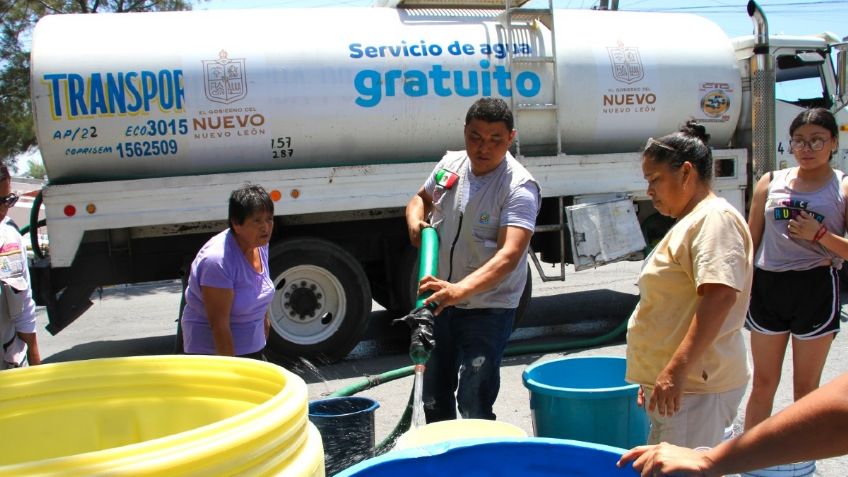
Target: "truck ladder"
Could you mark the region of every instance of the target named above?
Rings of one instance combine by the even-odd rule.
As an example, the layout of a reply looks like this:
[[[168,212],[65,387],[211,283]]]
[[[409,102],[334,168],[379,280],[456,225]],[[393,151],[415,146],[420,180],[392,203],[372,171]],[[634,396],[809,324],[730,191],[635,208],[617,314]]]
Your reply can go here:
[[[554,24],[553,0],[548,0],[548,9],[520,8],[526,2],[520,1],[505,0],[504,24],[506,28],[507,58],[507,68],[513,81],[513,93],[510,97],[510,103],[518,133],[518,137],[515,143],[515,155],[520,161],[522,154],[521,125],[529,114],[547,114],[551,117],[548,123],[553,127],[556,140],[556,151],[549,151],[553,157],[562,153],[562,138],[559,117],[558,88],[558,73],[556,63],[556,38]],[[531,67],[537,65],[548,65],[552,68],[550,102],[541,103],[519,102],[514,84],[515,79],[518,73],[517,69]],[[550,51],[546,51],[544,56],[515,56],[512,46],[516,41],[513,32],[514,25],[530,25],[539,28],[539,24],[546,26],[551,34]],[[559,274],[553,275],[546,274],[532,247],[527,251],[543,282],[565,280],[566,255],[564,209],[563,197],[558,197],[558,224],[536,224],[535,233],[559,233],[560,261]]]
[[[520,8],[526,2],[520,1],[504,0],[505,8],[503,22],[506,28],[506,42],[510,45],[507,49],[507,69],[510,73],[513,80],[513,93],[510,97],[510,105],[514,115],[518,136],[515,147],[516,156],[522,156],[521,125],[529,114],[547,114],[551,116],[549,123],[554,129],[554,134],[556,138],[556,151],[545,151],[545,155],[559,155],[562,150],[562,140],[559,119],[558,88],[558,73],[556,65],[556,40],[553,16],[554,17],[553,0],[548,0],[548,8],[537,9],[533,8]],[[550,96],[550,102],[522,102],[518,99],[514,81],[521,68],[528,68],[537,65],[550,65],[552,72],[552,77]],[[515,25],[529,25],[538,28],[540,24],[548,28],[551,34],[551,40],[550,51],[545,52],[545,56],[515,56],[512,45],[517,43],[513,30]],[[530,155],[540,155],[538,152]]]
[[[503,9],[503,13],[499,17],[506,30],[505,41],[507,48],[507,62],[506,67],[514,81],[519,72],[514,71],[541,65],[552,68],[552,81],[550,95],[550,102],[521,102],[516,97],[516,91],[513,83],[513,93],[510,97],[510,106],[513,113],[515,125],[519,132],[519,137],[515,142],[515,156],[520,160],[522,156],[520,136],[521,125],[529,115],[547,114],[551,116],[549,123],[554,129],[556,140],[556,150],[534,151],[534,155],[544,154],[556,156],[562,153],[562,138],[559,117],[558,88],[558,73],[556,65],[556,39],[555,34],[553,0],[548,0],[548,8],[521,8],[530,0],[375,0],[376,6],[387,6],[401,8],[478,8]],[[544,56],[515,56],[512,46],[517,40],[514,36],[514,26],[518,25],[533,28],[540,28],[540,24],[547,28],[551,35],[550,51],[546,51]],[[565,234],[567,229],[564,218],[564,204],[563,197],[558,197],[558,223],[536,225],[535,233],[558,233],[560,245],[560,271],[558,275],[547,275],[531,247],[528,252],[543,282],[565,280],[566,252]]]

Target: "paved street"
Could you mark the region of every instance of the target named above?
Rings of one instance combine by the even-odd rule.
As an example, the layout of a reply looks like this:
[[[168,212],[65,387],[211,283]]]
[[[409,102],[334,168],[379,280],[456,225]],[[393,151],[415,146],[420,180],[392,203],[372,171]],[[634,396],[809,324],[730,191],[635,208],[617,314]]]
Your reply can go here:
[[[104,289],[101,297],[95,292],[93,306],[82,318],[55,337],[41,331],[39,340],[45,362],[52,362],[118,356],[169,353],[172,348],[176,314],[179,303],[179,286],[176,281],[155,284]],[[639,267],[639,263],[623,263],[574,274],[569,271],[566,282],[543,282],[536,276],[534,282],[534,297],[522,328],[512,335],[513,343],[555,343],[601,334],[611,330],[628,316],[636,300],[634,284]],[[350,384],[360,382],[365,376],[379,374],[411,364],[398,333],[387,325],[391,317],[386,311],[375,311],[372,315],[373,325],[366,340],[357,347],[349,358],[334,365],[313,367],[308,363],[289,364],[309,385],[310,399],[317,399]],[[529,404],[529,393],[522,384],[521,373],[530,364],[566,356],[597,355],[624,356],[625,347],[622,337],[610,343],[589,349],[580,349],[506,357],[502,369],[502,389],[495,407],[498,419],[519,426],[529,434],[533,432]],[[359,393],[379,401],[380,407],[376,412],[376,437],[378,442],[390,432],[404,410],[412,384],[412,377],[405,377]],[[848,348],[845,336],[838,336],[824,371],[823,381],[827,382],[848,368]],[[848,476],[848,456],[819,462],[817,476]],[[776,410],[792,402],[791,382],[784,378],[776,400]],[[788,353],[784,369],[785,376],[791,376],[791,353]],[[47,318],[41,311],[39,330],[43,330]]]

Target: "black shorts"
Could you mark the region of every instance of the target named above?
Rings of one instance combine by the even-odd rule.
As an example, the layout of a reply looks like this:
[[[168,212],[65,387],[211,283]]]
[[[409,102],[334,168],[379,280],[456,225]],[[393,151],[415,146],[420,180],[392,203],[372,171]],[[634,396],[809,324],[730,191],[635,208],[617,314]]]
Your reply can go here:
[[[746,328],[765,334],[784,334],[790,331],[794,337],[800,339],[814,339],[826,334],[838,332],[840,325],[840,294],[839,275],[837,269],[827,266],[801,271],[772,272],[755,268],[750,305],[746,320]]]

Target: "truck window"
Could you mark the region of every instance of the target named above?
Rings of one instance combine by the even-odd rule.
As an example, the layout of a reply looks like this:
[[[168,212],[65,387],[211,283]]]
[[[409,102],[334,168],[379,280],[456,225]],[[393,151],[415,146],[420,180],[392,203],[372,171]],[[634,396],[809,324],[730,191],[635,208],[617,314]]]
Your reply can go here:
[[[776,67],[776,87],[775,91],[776,99],[802,107],[808,108],[813,107],[821,107],[830,108],[832,105],[830,96],[826,93],[826,89],[821,69],[824,65],[824,56],[817,52],[805,52],[792,55],[786,55],[778,56]]]

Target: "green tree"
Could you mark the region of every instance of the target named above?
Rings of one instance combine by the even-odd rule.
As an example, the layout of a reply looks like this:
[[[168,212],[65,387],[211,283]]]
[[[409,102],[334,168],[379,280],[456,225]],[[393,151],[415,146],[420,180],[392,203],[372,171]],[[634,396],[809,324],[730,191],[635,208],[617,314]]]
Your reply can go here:
[[[32,178],[39,179],[46,179],[46,170],[43,164],[40,160],[28,159],[28,171],[27,175]]]
[[[0,76],[0,161],[9,165],[13,157],[37,145],[31,107],[29,81],[29,42],[32,29],[36,22],[43,16],[53,14],[80,13],[164,11],[192,9],[189,0],[0,0]]]

